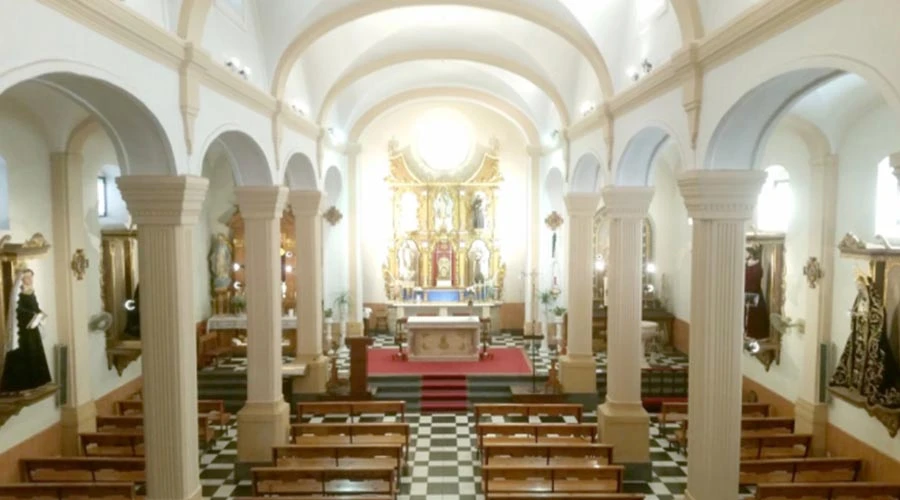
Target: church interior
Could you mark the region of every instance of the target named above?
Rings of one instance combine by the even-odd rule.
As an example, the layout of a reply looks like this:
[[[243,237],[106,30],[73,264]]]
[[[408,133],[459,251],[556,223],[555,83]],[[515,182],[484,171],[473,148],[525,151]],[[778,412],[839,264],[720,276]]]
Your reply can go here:
[[[900,59],[900,2],[882,0],[0,0],[0,298],[0,500],[94,499],[619,500],[900,500]]]

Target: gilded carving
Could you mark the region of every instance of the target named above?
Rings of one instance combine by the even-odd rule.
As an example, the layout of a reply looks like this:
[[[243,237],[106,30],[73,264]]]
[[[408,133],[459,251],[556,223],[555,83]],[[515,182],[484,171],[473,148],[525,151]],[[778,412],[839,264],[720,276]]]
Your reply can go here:
[[[83,249],[77,249],[74,254],[70,264],[70,267],[78,281],[83,280],[87,269],[89,266],[89,261],[86,257]]]
[[[808,285],[810,289],[815,289],[818,283],[824,276],[824,271],[820,263],[817,258],[810,256],[803,268],[803,275],[806,277]]]
[[[331,206],[329,209],[324,212],[323,217],[327,222],[333,226],[335,225],[342,219],[343,215],[335,206]]]

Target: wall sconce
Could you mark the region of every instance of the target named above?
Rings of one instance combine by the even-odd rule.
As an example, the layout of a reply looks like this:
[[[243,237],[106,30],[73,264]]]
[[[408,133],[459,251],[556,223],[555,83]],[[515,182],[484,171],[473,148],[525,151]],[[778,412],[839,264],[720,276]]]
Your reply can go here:
[[[652,274],[656,273],[657,269],[656,265],[652,262],[648,262],[645,267],[645,269],[648,274]]]
[[[241,76],[246,80],[252,76],[252,71],[247,65],[242,65],[240,59],[236,57],[229,57],[225,62],[225,66],[231,70],[232,72]]]
[[[292,273],[293,271],[293,267],[289,264],[288,264],[284,266],[284,269],[286,273]]]
[[[234,272],[236,272],[240,271],[242,266],[237,262],[235,262],[232,264],[232,268]]]
[[[640,63],[640,68],[632,66],[627,69],[627,73],[629,77],[633,81],[638,81],[644,76],[648,75],[653,70],[653,66],[651,62],[646,58]]]

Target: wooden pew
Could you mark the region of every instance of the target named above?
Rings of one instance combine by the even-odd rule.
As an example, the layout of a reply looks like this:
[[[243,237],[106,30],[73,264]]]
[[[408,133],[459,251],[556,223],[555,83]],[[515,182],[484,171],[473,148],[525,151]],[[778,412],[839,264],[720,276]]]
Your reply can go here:
[[[0,485],[0,500],[66,500],[74,498],[96,500],[135,500],[134,483],[20,483],[18,484],[8,484]]]
[[[510,445],[530,443],[550,444],[554,443],[569,444],[596,443],[597,427],[593,424],[585,424],[525,423],[521,424],[513,423],[480,423],[476,425],[477,445],[479,449],[487,445]]]
[[[594,500],[644,500],[645,496],[643,494],[627,493],[590,493],[572,492],[570,493],[542,493],[538,496],[527,493],[491,493],[489,497],[492,500]],[[282,497],[278,500],[285,500]]]
[[[131,457],[144,457],[144,438],[142,429],[123,429],[115,432],[95,432],[79,434],[82,448],[82,455],[98,457],[114,457],[118,456]]]
[[[112,416],[96,416],[96,422],[97,432],[102,432],[106,433],[139,430],[143,430],[143,415],[129,415],[125,416],[117,415]],[[202,414],[198,416],[198,438],[200,446],[203,447],[215,438],[217,433],[210,423],[208,415]]]
[[[20,459],[20,464],[24,481],[34,483],[49,482],[53,483],[64,482],[104,483],[113,482],[128,482],[141,483],[145,482],[145,462],[143,458],[123,457],[45,457]]]
[[[373,445],[349,444],[339,445],[289,445],[273,447],[273,462],[276,467],[370,467],[393,467],[399,476],[404,460],[403,445],[399,444],[389,445],[385,444]]]
[[[305,402],[297,403],[297,420],[302,420],[306,417],[344,415],[351,422],[359,422],[364,415],[375,416],[385,416],[390,415],[399,416],[401,422],[406,422],[405,409],[405,401],[355,401],[333,402]]]
[[[531,443],[516,445],[485,445],[482,450],[483,465],[530,466],[556,465],[589,466],[600,466],[613,464],[613,449],[612,445],[591,443],[577,444],[542,444]]]
[[[584,467],[562,466],[514,467],[487,465],[482,467],[482,489],[487,499],[502,498],[496,493],[528,493],[532,494],[543,493],[616,493],[621,492],[624,470],[623,466]]]
[[[274,497],[278,500],[392,500],[393,497],[389,495],[382,495],[362,494],[360,495],[352,494],[346,495],[330,495],[326,496],[318,495],[288,496],[280,495],[276,497],[267,496],[263,497],[234,497],[234,500],[273,500]]]
[[[900,500],[900,484],[878,483],[866,483],[804,483],[782,484],[762,484],[757,487],[755,499],[763,500]]]
[[[404,455],[408,455],[410,430],[409,423],[345,423],[343,424],[292,424],[291,429],[291,439],[294,444],[303,445],[337,445],[341,444],[392,445],[403,445]]]
[[[394,469],[390,467],[344,467],[337,469],[331,467],[325,468],[299,467],[259,467],[251,469],[254,496],[271,495],[302,495],[313,494],[324,495],[347,494],[375,494],[386,495],[396,499],[396,481]]]
[[[740,483],[746,485],[753,485],[771,483],[781,483],[846,482],[853,482],[857,480],[863,462],[857,458],[848,458],[828,457],[823,458],[778,459],[741,461],[740,467]]]
[[[779,434],[790,434],[794,432],[794,419],[790,417],[744,417],[741,422],[741,432],[742,436],[770,435]],[[673,434],[673,438],[676,445],[683,449],[687,446],[689,420],[686,419],[681,422],[681,428],[675,430]]]
[[[583,406],[579,404],[516,404],[504,403],[502,404],[478,404],[474,405],[475,418],[476,423],[481,422],[483,417],[487,416],[518,417],[524,418],[553,416],[558,417],[574,417],[577,422],[582,422],[583,412]]]
[[[207,417],[211,425],[225,426],[229,423],[231,415],[225,411],[223,400],[198,400],[198,415]],[[120,416],[143,416],[143,400],[121,400],[116,402],[115,407],[116,414]]]
[[[671,424],[679,424],[688,418],[688,402],[662,402],[659,417],[660,430],[662,437],[668,438],[667,427]],[[764,403],[742,403],[742,417],[767,417],[771,416],[771,405]]]
[[[784,434],[780,435],[741,436],[741,460],[769,459],[780,458],[804,458],[808,456],[812,438],[811,434]]]

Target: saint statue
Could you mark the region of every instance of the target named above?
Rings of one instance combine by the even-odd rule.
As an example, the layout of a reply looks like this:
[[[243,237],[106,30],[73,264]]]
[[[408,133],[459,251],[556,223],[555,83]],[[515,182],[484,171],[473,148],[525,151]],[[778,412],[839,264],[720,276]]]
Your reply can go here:
[[[474,196],[471,207],[472,219],[472,225],[473,229],[483,229],[485,224],[484,199],[480,192]]]
[[[0,386],[0,392],[5,393],[25,391],[43,386],[51,382],[51,376],[43,345],[39,328],[46,316],[40,309],[33,287],[34,272],[28,268],[19,273],[13,290],[19,290],[18,295],[11,298],[8,330],[10,335]]]
[[[406,282],[417,283],[418,279],[418,253],[411,241],[407,241],[402,246],[399,253],[399,274],[400,280]]]
[[[764,272],[761,261],[762,248],[758,245],[752,245],[746,249],[747,253],[745,268],[745,296],[753,297],[752,301],[748,301],[746,305],[745,331],[747,336],[756,339],[767,339],[770,334],[770,326],[768,309],[762,287]]]
[[[434,202],[434,231],[453,231],[453,201],[447,191],[441,191],[436,198]]]
[[[231,275],[232,259],[232,253],[231,246],[224,234],[218,232],[209,257],[213,288],[216,291],[224,291],[229,289],[232,283]]]

